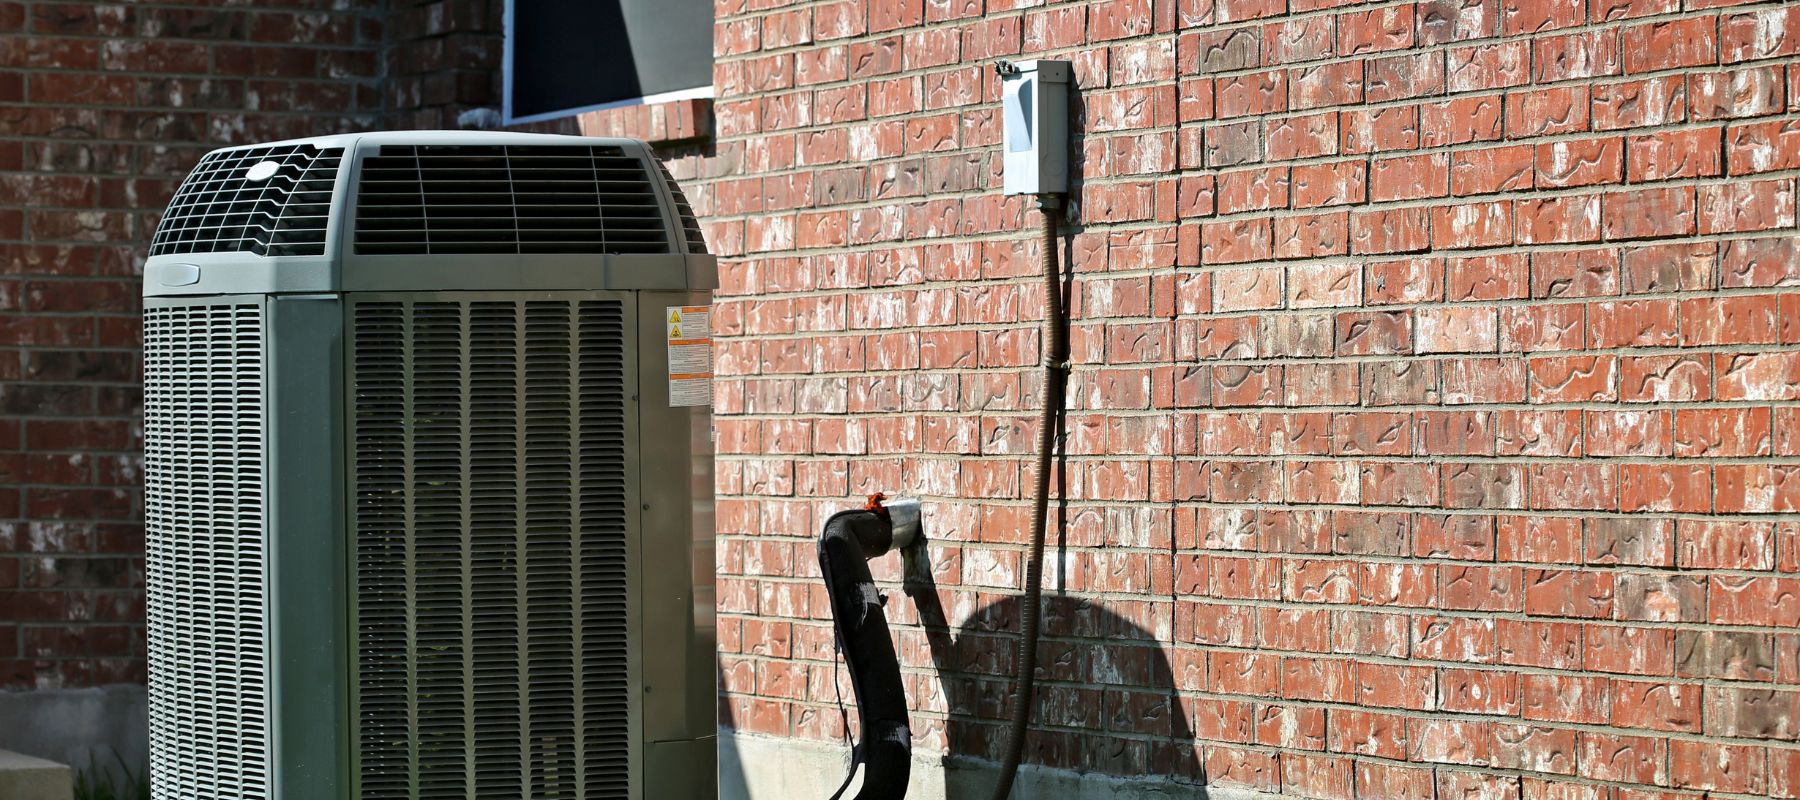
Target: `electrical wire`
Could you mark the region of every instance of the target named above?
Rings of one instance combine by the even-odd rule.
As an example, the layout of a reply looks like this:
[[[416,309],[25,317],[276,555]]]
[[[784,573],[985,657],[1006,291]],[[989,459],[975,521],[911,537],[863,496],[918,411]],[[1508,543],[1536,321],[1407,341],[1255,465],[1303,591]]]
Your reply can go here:
[[[834,658],[832,674],[832,680],[837,707],[839,711],[844,731],[843,740],[850,748],[850,758],[852,766],[841,785],[827,800],[839,800],[848,789],[858,771],[857,766],[860,762],[858,749],[861,745],[856,742],[850,728],[850,722],[846,706],[843,701],[840,682],[837,673],[837,665],[843,661],[843,651],[841,643],[834,638]]]

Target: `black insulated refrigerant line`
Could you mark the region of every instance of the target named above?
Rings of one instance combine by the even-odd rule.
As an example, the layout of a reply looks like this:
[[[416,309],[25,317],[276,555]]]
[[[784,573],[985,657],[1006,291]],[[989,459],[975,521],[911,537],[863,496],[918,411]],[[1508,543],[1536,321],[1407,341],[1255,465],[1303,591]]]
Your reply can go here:
[[[1062,277],[1057,256],[1061,197],[1054,195],[1039,195],[1040,229],[1039,257],[1044,289],[1044,308],[1041,341],[1043,376],[1042,403],[1038,431],[1030,534],[1031,540],[1025,579],[1025,595],[1020,607],[1020,636],[1015,664],[1016,669],[1009,734],[992,800],[1007,800],[1021,763],[1034,703],[1037,654],[1041,628],[1042,579],[1050,479],[1057,435],[1062,426],[1068,370],[1067,312],[1062,299]]]
[[[827,520],[818,542],[819,563],[830,599],[838,646],[849,672],[861,727],[848,775],[831,800],[838,800],[848,788],[860,763],[864,778],[856,800],[903,800],[908,787],[911,762],[907,700],[880,595],[866,562],[896,547],[896,527],[903,541],[918,536],[918,501],[896,503],[893,509],[882,506],[883,496],[875,494],[866,508],[839,512]]]

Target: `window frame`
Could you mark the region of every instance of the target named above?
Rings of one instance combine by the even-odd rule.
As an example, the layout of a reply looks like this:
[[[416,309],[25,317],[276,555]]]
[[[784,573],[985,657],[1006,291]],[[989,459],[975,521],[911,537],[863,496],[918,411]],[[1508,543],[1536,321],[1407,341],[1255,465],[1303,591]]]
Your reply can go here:
[[[637,106],[645,106],[691,99],[712,99],[716,97],[716,87],[710,83],[705,86],[659,93],[520,117],[515,115],[513,108],[514,84],[515,0],[503,0],[503,58],[501,67],[503,84],[501,116],[503,124],[510,125],[548,121],[578,116],[585,113]]]

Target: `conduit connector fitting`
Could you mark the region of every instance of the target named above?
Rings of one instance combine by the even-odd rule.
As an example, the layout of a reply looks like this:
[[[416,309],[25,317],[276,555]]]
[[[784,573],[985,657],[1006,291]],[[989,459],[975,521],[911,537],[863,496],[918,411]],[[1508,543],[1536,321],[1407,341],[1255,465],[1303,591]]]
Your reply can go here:
[[[860,510],[872,513],[889,524],[885,526],[869,526],[858,529],[857,538],[866,559],[873,559],[895,550],[904,550],[922,541],[921,504],[917,498],[901,498],[890,501],[884,493],[876,492],[868,496],[866,505]]]
[[[933,584],[930,563],[926,552],[927,540],[923,527],[921,502],[916,498],[902,498],[889,505],[893,534],[893,546],[901,553],[903,590],[909,594],[930,589]]]
[[[903,551],[922,539],[921,501],[916,498],[898,498],[885,504],[892,527],[892,537],[891,548]]]
[[[868,496],[867,502],[863,509],[888,523],[884,526],[864,526],[857,529],[856,537],[865,559],[873,559],[894,551],[901,552],[904,589],[909,592],[928,587],[932,584],[929,562],[925,550],[926,541],[923,529],[921,500],[904,497],[889,501],[885,494],[878,492]]]

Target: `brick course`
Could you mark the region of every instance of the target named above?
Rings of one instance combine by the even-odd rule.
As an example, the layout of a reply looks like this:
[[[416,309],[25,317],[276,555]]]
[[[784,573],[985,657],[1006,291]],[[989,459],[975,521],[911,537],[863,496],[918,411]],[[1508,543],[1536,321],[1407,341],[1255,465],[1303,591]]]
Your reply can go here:
[[[811,739],[840,739],[829,619],[810,542],[827,514],[877,490],[926,496],[938,602],[918,605],[889,586],[919,748],[995,757],[1016,621],[1036,398],[1039,302],[1027,203],[1000,196],[997,58],[1063,57],[1076,65],[1078,180],[1067,247],[1074,361],[1062,488],[1067,538],[1052,545],[1049,639],[1032,762],[1125,775],[1157,774],[1311,797],[1679,797],[1800,794],[1800,464],[1790,431],[1800,396],[1800,242],[1794,202],[1800,165],[1800,6],[1666,0],[1343,2],[1332,0],[1122,0],[1044,5],[995,0],[718,3],[715,140],[668,151],[721,257],[717,398],[722,710],[739,731]]]

